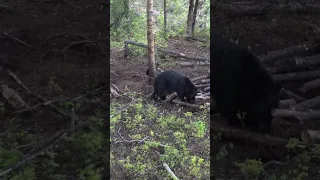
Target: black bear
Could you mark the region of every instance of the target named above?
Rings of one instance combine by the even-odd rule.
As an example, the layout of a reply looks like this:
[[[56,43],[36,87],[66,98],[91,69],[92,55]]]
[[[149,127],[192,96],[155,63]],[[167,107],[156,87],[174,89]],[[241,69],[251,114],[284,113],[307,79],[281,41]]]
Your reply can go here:
[[[156,71],[156,75],[158,75],[163,71],[159,68],[157,68]],[[149,76],[149,69],[147,69],[146,74],[147,75]]]
[[[170,94],[176,91],[178,96],[182,101],[186,101],[190,103],[194,103],[195,99],[195,97],[197,94],[197,89],[194,84],[193,84],[189,78],[175,71],[171,70],[166,70],[166,71],[159,73],[159,75],[155,78],[154,85],[154,91],[152,95],[153,99],[157,100],[158,96],[161,100],[165,100],[166,96],[166,95]]]
[[[260,63],[259,59],[255,56],[246,48],[238,45],[226,39],[215,32],[211,37],[211,46],[210,52],[211,60],[210,64],[211,68],[211,93],[216,103],[218,112],[224,117],[226,118],[230,125],[241,125],[257,132],[269,132],[271,127],[272,118],[270,109],[279,107],[279,92],[281,88],[280,84],[275,82],[272,77]]]

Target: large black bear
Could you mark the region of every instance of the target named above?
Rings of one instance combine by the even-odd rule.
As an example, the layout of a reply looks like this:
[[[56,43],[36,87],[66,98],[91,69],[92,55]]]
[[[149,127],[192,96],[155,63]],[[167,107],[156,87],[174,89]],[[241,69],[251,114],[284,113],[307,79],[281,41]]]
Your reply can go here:
[[[230,125],[243,125],[249,129],[258,132],[269,132],[271,127],[272,118],[270,109],[279,107],[279,92],[281,88],[280,84],[275,82],[272,77],[260,63],[257,57],[252,54],[248,49],[240,46],[228,40],[216,33],[213,33],[211,37],[211,46],[210,52],[211,60],[210,64],[211,68],[211,93],[216,103],[218,111],[222,116],[226,118]]]
[[[194,103],[195,99],[195,97],[197,94],[197,89],[194,84],[193,84],[189,78],[175,71],[171,70],[166,70],[166,71],[159,73],[159,75],[155,78],[154,85],[154,91],[152,95],[153,99],[157,100],[158,96],[161,100],[165,100],[166,96],[166,95],[170,94],[176,91],[178,96],[182,101],[186,101],[190,103]]]

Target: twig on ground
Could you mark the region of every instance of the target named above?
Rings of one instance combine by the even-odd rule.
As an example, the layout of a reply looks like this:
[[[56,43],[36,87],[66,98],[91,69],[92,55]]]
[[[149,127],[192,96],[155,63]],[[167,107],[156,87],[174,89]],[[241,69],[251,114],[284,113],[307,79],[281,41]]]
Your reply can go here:
[[[163,163],[163,165],[168,172],[175,180],[179,180],[179,178],[177,178],[177,177],[170,168],[167,164],[168,163]]]
[[[36,109],[41,106],[46,106],[54,102],[58,102],[66,100],[64,99],[58,99],[56,100],[51,100],[44,102],[40,103],[29,108],[27,108],[17,111],[14,112],[14,114],[18,114],[29,111],[32,111]]]
[[[19,39],[14,37],[10,35],[5,32],[2,32],[3,35],[12,39],[27,47],[29,48],[33,47],[32,46],[26,43],[21,40],[19,40]]]
[[[149,136],[147,136],[144,138],[140,140],[128,140],[123,137],[120,132],[121,127],[119,127],[118,134],[121,138],[122,139],[124,140],[122,141],[115,141],[115,144],[122,142],[129,142],[127,143],[140,142],[137,144],[140,144],[145,141],[145,140],[149,138]]]
[[[194,108],[198,108],[201,106],[194,104],[192,104],[188,103],[173,99],[172,102],[176,103],[177,104],[189,107]]]
[[[120,108],[118,111],[111,115],[110,114],[110,118],[111,118],[123,111],[128,108],[130,104],[134,103],[136,100],[132,99],[133,100],[129,103]]]

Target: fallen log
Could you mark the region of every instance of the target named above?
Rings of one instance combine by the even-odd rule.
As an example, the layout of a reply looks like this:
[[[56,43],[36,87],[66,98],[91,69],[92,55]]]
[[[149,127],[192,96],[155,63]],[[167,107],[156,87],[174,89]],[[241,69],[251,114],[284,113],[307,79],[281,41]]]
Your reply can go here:
[[[293,73],[277,74],[272,75],[275,80],[276,81],[280,82],[291,81],[306,80],[311,79],[320,78],[320,71],[318,70],[314,71],[310,71],[298,72]]]
[[[300,96],[290,91],[283,88],[280,90],[280,93],[281,97],[287,98],[291,98],[296,100],[298,102],[302,102],[307,100],[307,99]]]
[[[279,104],[279,108],[283,109],[288,108],[289,108],[294,105],[296,104],[296,100],[292,99],[284,99],[286,100],[281,100]]]
[[[320,54],[316,54],[316,55],[304,57],[297,57],[287,60],[285,65],[276,67],[267,70],[272,74],[280,74],[293,72],[300,71],[304,69],[308,70],[310,66],[311,68],[314,67],[315,67],[320,65]]]
[[[202,76],[201,76],[191,79],[192,82],[195,82],[199,80],[210,78],[210,76],[208,75],[204,75]]]
[[[313,80],[306,83],[302,85],[302,88],[301,86],[300,90],[305,93],[311,90],[312,90],[316,89],[320,87],[320,79],[315,79],[317,80]]]
[[[243,16],[249,16],[266,15],[272,13],[282,13],[280,14],[287,13],[319,13],[320,11],[320,4],[312,1],[310,2],[302,1],[279,1],[273,0],[271,1],[260,1],[238,2],[234,2],[230,3],[230,2],[222,4],[217,5],[217,6],[214,4],[215,7],[225,13],[232,17]]]
[[[302,142],[304,142],[306,144],[312,144],[319,143],[320,141],[320,131],[312,130],[303,130],[301,133],[301,137],[300,135]]]
[[[292,66],[288,65],[282,65],[284,66],[280,66],[271,68],[267,68],[270,73],[273,74],[281,74],[295,72],[307,69],[307,71],[308,69],[309,71],[308,66],[302,65],[296,65]]]
[[[160,48],[156,46],[155,45],[155,50],[157,50],[162,53],[166,54],[183,58],[190,59],[198,61],[209,61],[209,59],[208,58],[200,57],[195,57],[187,56],[186,54],[173,51],[169,50],[167,50]],[[124,57],[127,57],[129,55],[129,51],[128,44],[135,45],[141,47],[147,48],[149,46],[147,45],[142,43],[136,42],[129,40],[125,40],[124,43],[125,44],[124,49]]]
[[[276,137],[271,136],[244,130],[222,125],[217,123],[211,123],[210,128],[210,133],[222,133],[222,136],[226,138],[230,138],[247,142],[248,140],[253,142],[267,146],[272,146],[285,148],[288,142],[288,140],[283,139]],[[304,148],[307,146],[300,142],[297,145],[297,147]]]
[[[313,98],[312,98],[295,105],[291,108],[292,110],[301,111],[306,111],[312,109],[316,109],[320,108],[320,96],[318,96]]]
[[[198,100],[206,100],[210,99],[210,96],[196,96],[195,98]]]
[[[316,66],[320,65],[320,54],[315,54],[317,55],[302,57],[298,57],[294,58],[295,64],[300,65],[312,66]]]
[[[195,87],[198,88],[205,87],[209,87],[210,85],[210,83],[205,83],[207,84],[196,84]]]
[[[203,83],[209,83],[210,81],[210,79],[204,79],[200,81]]]
[[[304,43],[306,44],[297,45],[283,49],[278,50],[274,51],[268,52],[265,54],[258,56],[258,58],[262,61],[260,62],[266,63],[264,62],[269,62],[282,58],[286,57],[290,57],[294,56],[299,55],[312,47],[313,43],[309,42]]]
[[[296,120],[300,121],[301,124],[305,123],[303,122],[305,121],[320,120],[320,111],[310,111],[306,112],[290,110],[280,109],[273,109],[272,111],[272,115],[273,117],[288,118],[292,118]]]

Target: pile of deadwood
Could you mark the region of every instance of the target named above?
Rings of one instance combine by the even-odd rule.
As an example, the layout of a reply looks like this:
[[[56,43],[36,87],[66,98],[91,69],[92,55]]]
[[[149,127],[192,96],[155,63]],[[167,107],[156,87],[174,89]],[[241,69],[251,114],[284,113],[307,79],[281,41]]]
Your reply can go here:
[[[274,79],[282,84],[282,88],[280,92],[280,104],[278,109],[273,109],[272,114],[274,118],[272,125],[272,132],[268,135],[259,134],[223,125],[219,123],[212,124],[210,128],[212,133],[222,132],[223,136],[240,140],[248,140],[269,146],[285,147],[289,138],[294,137],[302,139],[298,142],[297,146],[302,148],[320,141],[320,45],[313,42],[294,46],[284,49],[270,52],[259,57],[262,63],[272,75]],[[222,117],[215,113],[211,118],[211,120],[215,121]],[[210,107],[214,108],[213,103]]]
[[[175,93],[168,97],[165,101],[165,102],[169,102],[170,101],[181,105],[195,108],[199,108],[200,106],[198,102],[205,103],[210,106],[209,100],[210,102],[210,74],[206,74],[208,75],[203,75],[199,77],[191,78],[191,80],[195,85],[197,87],[198,91],[196,98],[196,103],[192,104],[185,102],[180,101],[177,97],[177,94]],[[177,57],[185,59],[185,61],[176,62],[182,66],[208,66],[208,70],[210,64],[208,58],[202,57],[192,57],[187,55],[183,53],[177,52],[170,50],[164,49],[157,47],[154,49],[163,54],[165,54],[170,56]],[[142,43],[136,42],[129,40],[125,40],[124,43],[124,57],[127,57],[129,54],[129,44],[141,47],[147,48],[147,45]],[[164,71],[158,68],[157,68],[158,73]],[[150,94],[147,96],[149,97],[152,95]]]

